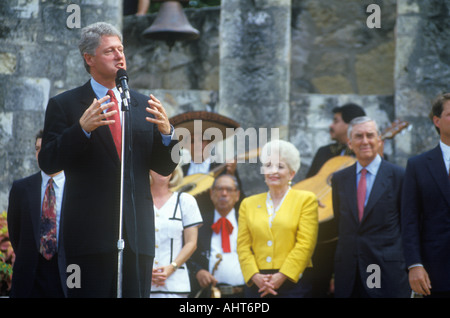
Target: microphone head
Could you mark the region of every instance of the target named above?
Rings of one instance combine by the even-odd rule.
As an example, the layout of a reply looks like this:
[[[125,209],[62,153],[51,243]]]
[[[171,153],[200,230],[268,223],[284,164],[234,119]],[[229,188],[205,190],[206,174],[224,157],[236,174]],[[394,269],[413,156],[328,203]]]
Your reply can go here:
[[[122,69],[119,69],[116,74],[116,80],[115,78],[116,86],[121,86],[121,82],[120,81],[124,79],[127,80],[128,80],[128,78],[126,70]]]

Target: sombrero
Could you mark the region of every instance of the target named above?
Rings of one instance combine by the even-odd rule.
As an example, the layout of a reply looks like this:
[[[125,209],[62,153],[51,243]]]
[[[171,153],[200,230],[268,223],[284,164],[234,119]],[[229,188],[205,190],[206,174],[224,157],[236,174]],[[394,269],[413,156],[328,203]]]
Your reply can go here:
[[[202,133],[207,129],[212,127],[220,129],[224,138],[226,135],[226,128],[236,128],[240,127],[240,124],[233,120],[229,118],[219,114],[211,112],[205,111],[191,111],[174,116],[169,119],[170,123],[176,128],[184,128],[188,129],[192,136],[194,133],[194,121],[201,120]]]

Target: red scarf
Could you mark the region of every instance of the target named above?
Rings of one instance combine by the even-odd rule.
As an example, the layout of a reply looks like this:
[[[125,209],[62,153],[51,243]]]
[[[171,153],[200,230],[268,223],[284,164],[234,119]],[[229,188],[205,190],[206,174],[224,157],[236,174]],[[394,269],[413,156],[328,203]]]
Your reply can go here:
[[[231,252],[229,235],[231,234],[233,230],[233,226],[230,222],[229,220],[224,217],[222,217],[215,223],[214,223],[211,227],[216,234],[220,233],[221,231],[222,248],[224,253],[229,253]]]

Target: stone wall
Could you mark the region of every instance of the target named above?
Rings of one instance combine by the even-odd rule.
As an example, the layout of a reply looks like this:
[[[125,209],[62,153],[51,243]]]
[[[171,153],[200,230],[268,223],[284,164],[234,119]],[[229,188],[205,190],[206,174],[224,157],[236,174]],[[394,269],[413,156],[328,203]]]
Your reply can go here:
[[[404,165],[408,157],[434,146],[438,139],[433,127],[427,117],[430,102],[434,96],[448,88],[446,82],[450,61],[448,54],[448,20],[450,0],[421,1],[417,0],[244,0],[240,5],[249,7],[254,17],[271,15],[276,6],[290,6],[290,40],[282,42],[287,46],[290,61],[287,106],[289,117],[283,134],[302,151],[302,168],[296,179],[303,178],[315,152],[320,146],[329,143],[328,126],[332,118],[331,107],[350,101],[360,103],[385,129],[396,117],[412,122],[413,129],[388,142],[386,150],[391,160]],[[87,81],[88,75],[81,66],[82,61],[76,46],[80,30],[67,28],[68,4],[79,4],[81,9],[81,27],[100,20],[112,22],[123,29],[131,86],[147,94],[152,92],[164,102],[170,116],[190,110],[206,110],[219,112],[226,95],[221,94],[221,76],[231,76],[226,80],[240,89],[254,79],[250,77],[244,81],[233,72],[226,72],[221,61],[221,41],[227,41],[220,37],[221,9],[184,10],[191,24],[201,32],[200,39],[189,42],[177,42],[171,49],[163,42],[146,40],[141,34],[155,19],[155,14],[139,17],[129,16],[122,19],[120,1],[114,0],[7,0],[0,3],[0,96],[0,209],[6,209],[7,198],[12,181],[35,172],[38,168],[34,156],[34,134],[42,127],[45,107],[49,97]],[[250,176],[248,166],[239,165],[248,194],[264,190],[260,176]],[[367,6],[373,2],[381,6],[381,29],[371,29],[366,26]],[[261,60],[247,46],[248,60],[255,65],[277,63],[278,59],[271,57]],[[251,124],[257,127],[271,127],[272,121],[269,116],[260,116]],[[260,29],[255,32],[268,35],[277,30],[274,24],[260,24]],[[250,116],[259,109],[255,107],[251,114],[237,118],[245,127],[251,120]],[[253,43],[243,36],[240,40],[245,44]],[[228,4],[235,0],[221,0]],[[246,36],[251,36],[254,32],[246,32]]]
[[[395,70],[395,102],[397,115],[409,121],[413,128],[410,133],[398,138],[396,150],[397,159],[400,164],[404,165],[409,156],[435,147],[438,143],[439,138],[431,121],[428,117],[433,99],[439,94],[449,92],[450,58],[450,21],[449,17],[450,7],[450,0],[415,1],[399,0],[398,4],[396,57]]]

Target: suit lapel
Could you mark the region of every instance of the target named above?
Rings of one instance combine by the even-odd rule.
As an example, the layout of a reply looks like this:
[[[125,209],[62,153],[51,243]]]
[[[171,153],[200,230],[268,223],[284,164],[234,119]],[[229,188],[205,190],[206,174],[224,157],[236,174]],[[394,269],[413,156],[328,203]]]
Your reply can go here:
[[[444,164],[442,152],[439,145],[431,151],[428,156],[427,167],[435,180],[438,186],[446,200],[448,205],[450,206],[450,184],[448,175],[446,171],[445,162]]]
[[[350,212],[357,222],[359,222],[358,217],[357,198],[356,175],[356,163],[347,168],[345,175],[344,173],[343,178],[341,184],[346,186],[344,186],[344,200],[346,200],[346,205],[350,208]]]
[[[41,207],[41,191],[42,177],[40,172],[35,174],[28,186],[29,187],[30,201],[29,199],[30,208],[29,206],[30,215],[32,222],[32,227],[34,232],[33,235],[34,236],[37,250],[39,250],[40,242],[40,229]]]

